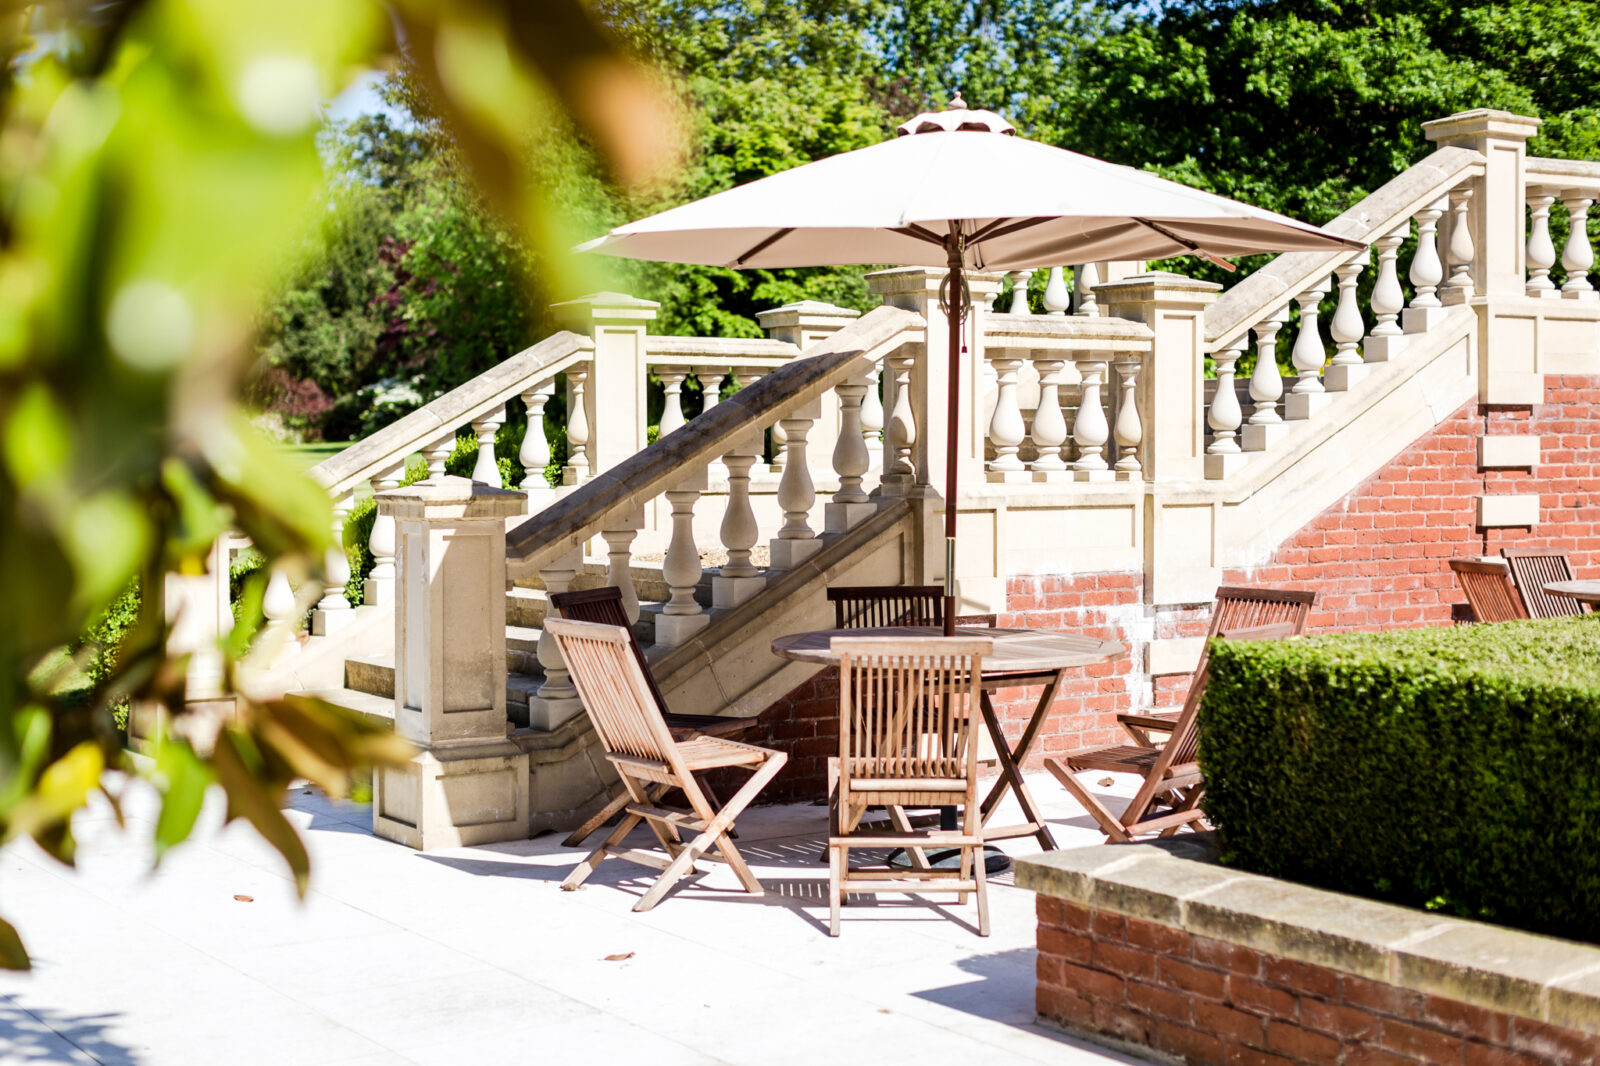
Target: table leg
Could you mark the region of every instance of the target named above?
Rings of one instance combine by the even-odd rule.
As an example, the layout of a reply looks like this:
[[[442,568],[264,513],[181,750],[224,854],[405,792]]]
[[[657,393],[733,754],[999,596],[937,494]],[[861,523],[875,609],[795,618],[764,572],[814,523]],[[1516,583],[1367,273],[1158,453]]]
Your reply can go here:
[[[1023,780],[1020,767],[1034,743],[1065,676],[1063,671],[1058,671],[1046,687],[1016,747],[1012,749],[1006,741],[987,689],[981,692],[981,711],[995,747],[1001,771],[1000,777],[980,806],[980,816],[985,826],[1003,799],[1008,789],[1015,788],[1027,821],[1009,836],[1034,835],[1044,850],[1056,850],[1056,843]]]

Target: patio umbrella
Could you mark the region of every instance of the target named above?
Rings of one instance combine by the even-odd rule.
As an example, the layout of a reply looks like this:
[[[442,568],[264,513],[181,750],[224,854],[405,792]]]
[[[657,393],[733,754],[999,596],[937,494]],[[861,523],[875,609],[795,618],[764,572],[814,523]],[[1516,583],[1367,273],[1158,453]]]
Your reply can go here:
[[[949,419],[953,426],[959,416],[961,325],[968,298],[964,271],[1025,269],[1064,263],[1156,259],[1191,253],[1227,265],[1222,257],[1281,251],[1355,249],[1366,246],[1293,219],[1128,168],[1015,136],[1013,127],[994,112],[968,109],[958,95],[945,111],[925,113],[901,125],[895,139],[800,166],[619,227],[579,249],[637,259],[746,268],[775,268],[852,264],[946,267],[949,273],[940,295],[949,323]],[[953,632],[957,470],[956,434],[950,433],[946,461],[946,632]]]

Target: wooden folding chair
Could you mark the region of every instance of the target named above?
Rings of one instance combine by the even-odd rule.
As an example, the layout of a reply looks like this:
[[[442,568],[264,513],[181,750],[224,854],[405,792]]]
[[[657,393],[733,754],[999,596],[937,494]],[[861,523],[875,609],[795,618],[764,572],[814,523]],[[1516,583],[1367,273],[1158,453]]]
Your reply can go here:
[[[963,904],[970,892],[977,896],[979,935],[989,935],[986,877],[978,793],[976,725],[979,720],[982,658],[994,648],[990,638],[836,638],[832,647],[840,651],[840,756],[831,762],[830,935],[839,936],[841,904],[849,892],[900,892],[955,891]],[[850,866],[851,848],[908,848],[916,852],[931,845],[960,849],[959,869],[933,869],[920,861],[910,870]],[[913,829],[903,810],[908,806],[962,807],[959,829]],[[889,808],[892,830],[864,830],[861,819],[870,805]]]
[[[1093,817],[1111,842],[1126,842],[1147,832],[1169,837],[1183,826],[1204,819],[1200,805],[1205,789],[1197,758],[1199,740],[1198,713],[1208,678],[1209,639],[1182,710],[1167,743],[1159,748],[1128,744],[1080,749],[1062,756],[1045,758],[1044,766]],[[1112,814],[1074,775],[1088,771],[1139,774],[1143,779],[1138,792],[1120,816]],[[1219,636],[1234,640],[1282,639],[1293,635],[1293,622],[1277,622],[1271,624],[1223,631]]]
[[[668,708],[630,624],[619,589],[612,585],[594,589],[554,594],[549,600],[563,618],[622,627],[628,632],[630,647],[645,679],[654,703],[675,739],[687,739],[696,734],[720,737],[733,737],[746,733],[756,725],[759,718],[706,715],[678,714]],[[608,803],[570,834],[563,842],[563,846],[576,847],[619,813],[630,800],[626,790],[622,790]],[[718,798],[703,779],[701,785],[714,804]],[[657,799],[666,792],[664,788],[656,788],[652,797]]]
[[[1549,618],[1585,614],[1589,609],[1583,602],[1569,597],[1552,595],[1543,588],[1547,583],[1573,580],[1573,574],[1566,554],[1502,549],[1502,554],[1510,569],[1515,587],[1529,616],[1533,618]]]
[[[1224,631],[1234,631],[1284,623],[1291,625],[1290,636],[1302,635],[1318,594],[1314,591],[1263,587],[1221,586],[1217,590],[1207,641]],[[1156,745],[1150,733],[1170,734],[1175,726],[1182,711],[1119,713],[1118,721],[1137,744],[1148,748]],[[1199,680],[1206,653],[1202,651],[1201,660],[1191,681],[1191,689]]]
[[[1528,613],[1512,581],[1510,566],[1504,560],[1486,559],[1450,559],[1449,565],[1466,596],[1475,618],[1479,622],[1501,622],[1529,618]]]
[[[944,621],[944,591],[942,586],[881,586],[831,587],[826,590],[827,600],[835,606],[835,628],[869,628],[899,626],[942,626]]]
[[[621,823],[562,883],[563,890],[577,889],[605,859],[616,857],[662,870],[662,874],[632,909],[649,911],[680,878],[694,871],[694,863],[703,856],[726,860],[746,890],[757,895],[764,891],[727,834],[734,820],[788,760],[784,753],[702,734],[683,740],[673,739],[657,707],[644,673],[628,649],[631,638],[626,628],[549,617],[544,624],[553,636],[609,759],[617,770],[630,800]],[[694,777],[698,771],[736,766],[753,771],[750,780],[718,811]],[[640,821],[648,822],[666,856],[620,846]],[[689,809],[660,807],[648,791],[656,785],[682,790]],[[680,841],[679,832],[698,833],[688,844]],[[716,856],[706,855],[714,845]]]

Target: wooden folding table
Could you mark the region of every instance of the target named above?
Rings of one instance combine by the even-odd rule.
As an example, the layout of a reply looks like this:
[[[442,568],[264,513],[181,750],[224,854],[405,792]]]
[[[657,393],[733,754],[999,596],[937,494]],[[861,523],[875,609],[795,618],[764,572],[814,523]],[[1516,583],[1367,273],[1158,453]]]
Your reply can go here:
[[[1000,775],[980,807],[986,841],[1034,835],[1045,851],[1057,846],[1019,770],[1035,743],[1068,671],[1121,657],[1127,650],[1119,642],[1069,633],[1042,630],[958,627],[957,635],[992,638],[995,651],[984,659],[981,711],[998,757]],[[787,635],[773,640],[772,652],[785,659],[838,666],[839,656],[830,650],[833,637],[885,636],[905,638],[944,636],[941,627],[906,626],[820,630]],[[989,694],[994,690],[1040,684],[1045,687],[1015,746],[1008,744]],[[1016,790],[1025,820],[1017,825],[989,828],[988,823],[1011,788]]]

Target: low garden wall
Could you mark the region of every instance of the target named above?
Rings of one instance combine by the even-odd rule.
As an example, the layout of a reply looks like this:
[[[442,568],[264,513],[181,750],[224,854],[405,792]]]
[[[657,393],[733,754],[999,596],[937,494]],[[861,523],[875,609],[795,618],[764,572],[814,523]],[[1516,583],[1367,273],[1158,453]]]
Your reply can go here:
[[[1038,1013],[1040,1020],[1109,1042],[1163,1053],[1197,1064],[1340,1064],[1344,1066],[1575,1066],[1600,1062],[1600,948],[1298,885],[1217,865],[1202,834],[1142,845],[1082,848],[1017,860],[1017,884],[1038,893]]]

